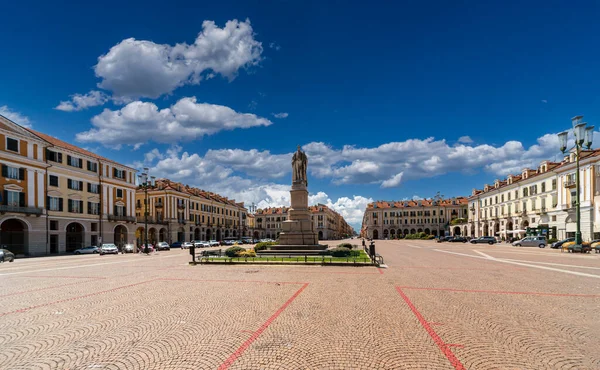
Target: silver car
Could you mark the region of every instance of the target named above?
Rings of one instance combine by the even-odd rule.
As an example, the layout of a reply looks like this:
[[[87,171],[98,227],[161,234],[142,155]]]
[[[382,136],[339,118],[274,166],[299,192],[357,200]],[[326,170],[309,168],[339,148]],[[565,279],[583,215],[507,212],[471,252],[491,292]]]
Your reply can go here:
[[[74,251],[74,254],[95,254],[100,252],[99,248],[95,246],[90,246],[82,248],[81,248]]]
[[[529,236],[531,237],[526,237],[522,239],[512,243],[513,246],[524,247],[536,247],[543,248],[547,245],[546,238],[543,236]]]
[[[100,255],[109,254],[118,254],[118,249],[115,244],[102,244],[100,248]]]

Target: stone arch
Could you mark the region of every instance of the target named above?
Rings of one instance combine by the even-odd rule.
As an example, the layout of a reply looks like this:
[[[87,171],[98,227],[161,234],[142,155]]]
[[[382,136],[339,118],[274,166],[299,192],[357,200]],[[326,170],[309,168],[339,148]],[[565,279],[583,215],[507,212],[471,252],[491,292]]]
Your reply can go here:
[[[253,236],[254,239],[259,239],[259,235],[258,231],[254,231]]]
[[[471,237],[475,237],[475,227],[473,223],[471,226],[471,228],[470,233]]]
[[[1,244],[7,246],[5,247],[16,255],[24,254],[28,254],[27,246],[28,244],[28,230],[30,230],[28,223],[18,218],[14,218],[10,218],[4,219],[0,225],[0,240]]]
[[[396,234],[396,233],[395,229],[390,229],[390,236],[391,238],[395,238]]]
[[[65,246],[66,248],[66,252],[72,252],[77,249],[85,247],[84,243],[85,241],[85,227],[81,223],[77,222],[72,222],[65,226],[66,236],[66,242]]]
[[[526,230],[526,229],[529,225],[529,224],[528,220],[523,220],[521,224],[521,229]]]
[[[416,230],[415,229],[411,229],[410,232],[410,234],[416,234]]]
[[[177,241],[181,242],[185,242],[185,231],[183,227],[179,227],[177,233]]]
[[[114,231],[114,244],[120,249],[122,249],[125,243],[126,245],[127,242],[128,230],[126,226],[120,224],[115,226]]]
[[[212,231],[209,227],[206,231],[206,239],[208,240],[212,240]]]
[[[408,235],[409,234],[409,230],[408,229],[404,229],[403,232],[404,235]]]
[[[459,226],[455,226],[453,229],[453,235],[455,236],[459,236],[461,235],[461,231]]]
[[[135,232],[137,245],[140,246],[144,243],[145,235],[145,231],[144,227],[138,227]]]
[[[429,235],[430,233],[430,229],[429,228],[425,228],[424,232]]]
[[[489,236],[489,228],[487,223],[483,225],[483,236]]]
[[[379,238],[378,231],[379,230],[375,229],[373,230],[372,239],[377,239]]]
[[[156,230],[154,227],[150,227],[148,231],[148,242],[153,245],[156,244],[157,236]]]
[[[226,229],[225,232],[225,238],[228,238],[230,234],[229,229]]]
[[[437,236],[438,233],[437,230],[433,229],[435,230],[432,230],[432,234],[433,236]]]
[[[201,238],[201,233],[200,228],[195,228],[194,233],[194,240],[200,240]]]
[[[383,237],[386,238],[388,238],[389,234],[389,233],[388,229],[384,229],[383,233]]]
[[[419,233],[423,232],[423,229],[419,228],[417,229],[417,233]]]
[[[221,241],[221,230],[219,229],[217,229],[216,234],[216,239],[217,241]]]
[[[318,233],[318,238],[319,240],[323,240],[323,233],[321,229]]]
[[[161,228],[159,231],[159,240],[160,242],[164,242],[167,241],[167,230],[165,228]]]

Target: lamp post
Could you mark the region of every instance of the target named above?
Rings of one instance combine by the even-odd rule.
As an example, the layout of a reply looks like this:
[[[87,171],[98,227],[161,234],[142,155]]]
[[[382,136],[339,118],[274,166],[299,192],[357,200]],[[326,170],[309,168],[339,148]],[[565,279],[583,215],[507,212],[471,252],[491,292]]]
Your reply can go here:
[[[145,225],[144,232],[145,233],[144,240],[144,253],[149,254],[148,245],[148,187],[155,187],[155,177],[153,176],[150,177],[150,183],[148,177],[149,168],[144,168],[144,172],[139,175],[139,186],[143,188],[145,196],[145,204],[144,221]]]
[[[576,167],[575,181],[576,191],[576,230],[574,250],[577,249],[581,249],[582,239],[580,226],[581,222],[580,207],[580,153],[583,148],[590,149],[592,145],[594,126],[587,126],[587,123],[582,122],[583,116],[576,116],[572,118],[573,131],[575,139]],[[561,153],[567,153],[567,143],[568,131],[565,131],[558,134]]]

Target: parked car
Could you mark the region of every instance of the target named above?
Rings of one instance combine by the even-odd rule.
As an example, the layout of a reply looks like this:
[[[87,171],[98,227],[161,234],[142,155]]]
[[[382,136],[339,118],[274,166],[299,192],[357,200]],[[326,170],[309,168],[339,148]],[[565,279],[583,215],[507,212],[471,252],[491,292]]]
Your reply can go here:
[[[196,248],[205,248],[210,246],[210,244],[208,242],[200,240],[197,240],[192,242]]]
[[[546,238],[543,236],[529,236],[531,237],[526,237],[522,239],[512,243],[513,246],[524,247],[536,247],[543,248],[547,245]]]
[[[577,252],[586,253],[591,252],[592,248],[592,245],[596,245],[600,244],[600,240],[596,239],[598,240],[593,240],[590,242],[584,242],[580,245],[576,245],[574,241],[570,243],[565,243],[565,245],[570,244],[566,247],[568,248],[568,252]]]
[[[569,238],[559,241],[556,242],[551,245],[551,248],[555,249],[559,249],[566,243],[570,242],[574,242],[575,238]]]
[[[592,243],[590,247],[595,250],[595,253],[600,253],[600,241],[598,242]]]
[[[170,250],[170,247],[168,243],[166,242],[160,242],[156,245],[156,249],[157,251],[166,250]]]
[[[181,249],[188,249],[192,247],[193,246],[195,246],[190,242],[184,242],[179,244],[181,244]]]
[[[454,243],[459,242],[466,243],[467,241],[467,239],[463,237],[459,236],[456,236],[448,240],[448,242],[452,242]]]
[[[13,262],[15,259],[15,255],[10,251],[6,249],[0,249],[0,261],[3,262]]]
[[[454,238],[451,236],[442,236],[438,238],[437,238],[436,242],[438,242],[438,243],[450,241],[450,240]]]
[[[74,252],[74,254],[96,254],[101,252],[97,246],[88,246],[78,249],[77,248]]]
[[[207,248],[211,246],[209,242],[207,241],[200,241],[201,247],[203,248]]]
[[[218,246],[221,244],[218,241],[214,240],[210,240],[209,243],[210,247]]]
[[[477,244],[488,244],[492,245],[496,243],[497,242],[495,238],[493,237],[487,236],[484,236],[470,240],[470,243]]]
[[[122,249],[122,253],[133,253],[135,249],[133,244],[125,244]]]
[[[118,254],[118,252],[119,252],[117,247],[115,244],[111,244],[107,243],[106,244],[102,244],[100,248],[100,255],[109,254]]]
[[[173,248],[182,248],[183,250],[182,242],[181,242],[178,241],[174,242],[170,245],[172,249]]]

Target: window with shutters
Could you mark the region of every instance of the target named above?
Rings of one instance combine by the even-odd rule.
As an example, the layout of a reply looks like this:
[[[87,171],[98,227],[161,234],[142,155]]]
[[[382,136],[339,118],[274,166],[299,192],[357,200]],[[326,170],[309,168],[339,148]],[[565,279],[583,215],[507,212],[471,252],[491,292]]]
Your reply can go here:
[[[19,140],[7,137],[6,140],[6,149],[15,152],[19,152]]]
[[[88,202],[88,214],[95,215],[99,215],[100,205],[100,203],[90,202]]]
[[[125,171],[118,169],[114,168],[113,171],[113,176],[114,178],[125,179]]]
[[[89,161],[87,161],[87,169],[88,171],[97,172],[98,169],[97,164],[97,163]]]
[[[82,159],[80,158],[69,156],[68,157],[68,165],[72,166],[73,167],[82,168]]]
[[[74,190],[79,190],[79,191],[83,190],[83,183],[84,182],[75,180],[69,179],[68,180],[68,188]]]
[[[52,175],[50,175],[49,178],[49,185],[52,186],[59,186],[58,176]]]
[[[12,179],[21,180],[19,168],[7,166],[3,166],[3,176],[7,178]]]
[[[62,153],[55,152],[48,149],[46,151],[46,156],[47,160],[59,163],[62,163]]]
[[[120,206],[116,205],[114,207],[114,215],[119,216],[125,216],[126,214],[126,209],[124,206]]]
[[[6,199],[6,205],[15,207],[24,206],[24,203],[22,206],[20,201],[21,195],[20,197],[21,192],[11,191],[5,191]]]
[[[62,198],[54,197],[48,197],[48,204],[49,210],[54,211],[62,211]]]
[[[99,194],[99,185],[97,184],[88,183],[88,187],[87,191],[90,193]]]
[[[69,207],[68,211],[72,213],[83,213],[83,201],[69,199]]]

